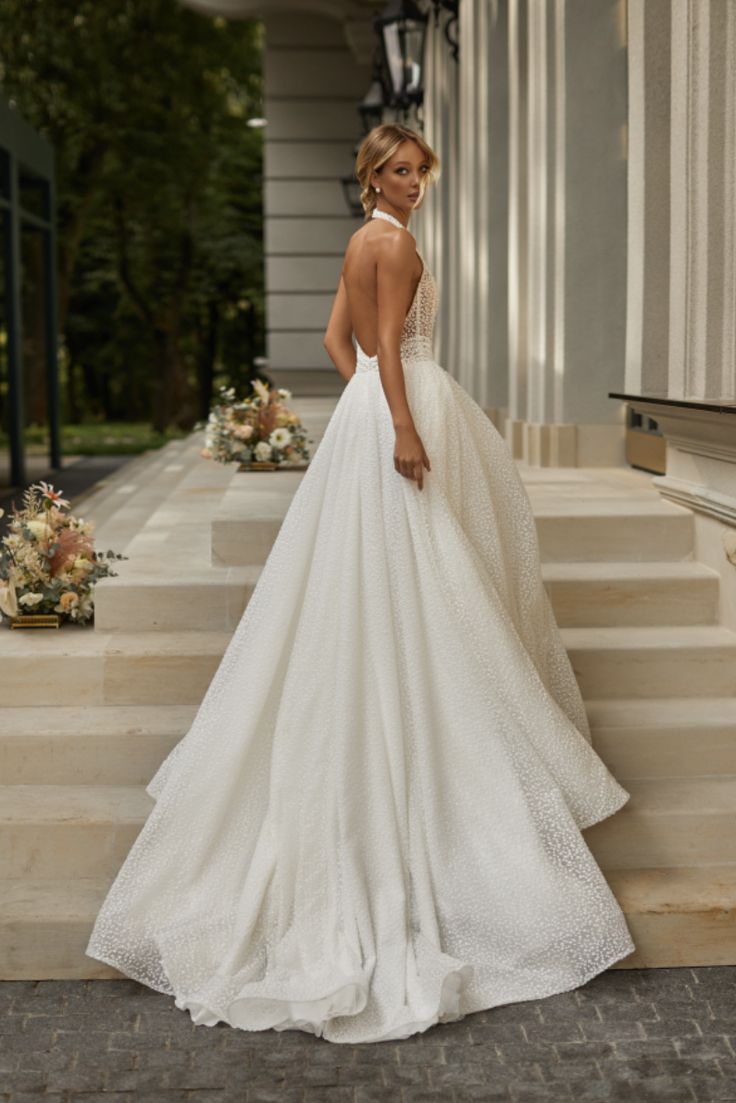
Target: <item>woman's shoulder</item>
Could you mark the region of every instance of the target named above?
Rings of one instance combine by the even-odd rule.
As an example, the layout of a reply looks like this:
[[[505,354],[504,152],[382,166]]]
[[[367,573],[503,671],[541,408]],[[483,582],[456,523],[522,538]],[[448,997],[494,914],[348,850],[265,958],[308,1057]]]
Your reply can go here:
[[[376,255],[383,254],[400,257],[404,254],[412,256],[416,248],[415,238],[407,228],[395,226],[383,220],[372,219],[366,221],[363,225],[353,232],[348,243],[348,249],[354,244],[362,243],[376,249]]]

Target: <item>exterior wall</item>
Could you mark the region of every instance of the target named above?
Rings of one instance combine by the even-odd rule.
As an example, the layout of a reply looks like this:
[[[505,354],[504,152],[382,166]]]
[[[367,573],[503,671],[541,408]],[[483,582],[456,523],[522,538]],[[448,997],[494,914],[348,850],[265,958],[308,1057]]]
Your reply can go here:
[[[630,0],[630,117],[631,137],[628,308],[626,392],[649,398],[633,406],[655,418],[666,442],[666,473],[652,480],[662,495],[695,511],[696,557],[720,573],[721,622],[736,627],[736,6],[729,0]]]
[[[538,465],[624,464],[625,403],[608,398],[609,391],[736,401],[736,5],[729,0],[462,0],[460,7],[460,63],[455,64],[440,29],[430,20],[423,117],[425,134],[442,158],[442,177],[411,225],[441,287],[436,356],[491,415],[517,457]],[[320,345],[347,237],[361,223],[346,212],[338,178],[351,172],[360,126],[355,107],[370,81],[371,15],[382,5],[375,0],[228,0],[242,14],[265,18],[267,43],[266,236],[270,368],[281,381],[307,391],[342,387]],[[226,0],[195,0],[200,5],[217,7]]]
[[[628,310],[629,316],[626,387],[629,392],[708,401],[736,402],[736,4],[723,0],[630,0],[631,63],[630,68],[631,136]]]
[[[347,43],[342,23],[324,16],[299,12],[269,14],[266,8],[265,111],[267,119],[264,176],[264,222],[267,301],[268,370],[278,385],[292,387],[302,394],[327,394],[340,392],[344,383],[321,345],[348,238],[362,222],[349,214],[339,179],[351,173],[361,126],[356,107],[369,85],[370,69],[356,60]]]

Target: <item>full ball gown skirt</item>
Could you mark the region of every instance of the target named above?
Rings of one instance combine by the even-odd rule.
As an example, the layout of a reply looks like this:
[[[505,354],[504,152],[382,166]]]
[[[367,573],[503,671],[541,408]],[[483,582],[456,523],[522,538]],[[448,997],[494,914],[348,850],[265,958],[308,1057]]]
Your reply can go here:
[[[174,998],[198,1025],[224,1022],[245,1030],[302,1029],[334,1042],[355,1043],[401,1038],[481,1009],[576,988],[635,949],[625,917],[580,831],[616,812],[630,798],[592,748],[586,712],[542,579],[537,534],[529,499],[506,443],[477,403],[431,355],[438,288],[426,264],[403,329],[401,352],[410,409],[432,465],[421,490],[393,468],[394,431],[376,360],[357,348],[357,363],[288,509],[261,575],[189,731],[164,760],[146,790],[156,801],[98,913],[85,953]]]

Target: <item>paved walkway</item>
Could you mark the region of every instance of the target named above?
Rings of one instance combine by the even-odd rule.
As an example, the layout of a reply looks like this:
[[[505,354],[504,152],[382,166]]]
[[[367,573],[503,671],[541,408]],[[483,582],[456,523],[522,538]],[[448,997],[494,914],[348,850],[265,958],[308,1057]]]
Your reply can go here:
[[[20,510],[25,486],[43,480],[63,491],[65,497],[73,503],[78,496],[109,476],[119,468],[133,459],[136,455],[124,454],[114,455],[84,456],[64,456],[62,460],[64,466],[60,469],[49,469],[46,457],[29,457],[27,461],[27,480],[23,487],[13,488],[7,485],[7,472],[0,467],[0,508],[5,511],[6,516],[0,520],[0,537],[6,531],[13,502]]]
[[[220,1023],[215,1027],[196,1026],[169,998],[131,980],[87,981],[20,981],[0,983],[0,1100],[4,1103],[140,1103],[440,1103],[475,1101],[575,1103],[706,1103],[736,1100],[736,966],[724,967],[606,971],[583,987],[540,1001],[527,1001],[469,1015],[458,1023],[440,1025],[404,1041],[354,1045],[330,1043],[302,1032],[245,1032]]]

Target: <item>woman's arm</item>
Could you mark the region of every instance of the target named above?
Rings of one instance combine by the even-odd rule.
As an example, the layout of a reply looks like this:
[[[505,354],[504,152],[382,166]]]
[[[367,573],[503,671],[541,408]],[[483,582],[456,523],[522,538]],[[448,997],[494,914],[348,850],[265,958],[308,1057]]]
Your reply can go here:
[[[337,369],[347,382],[354,373],[356,364],[356,351],[352,341],[352,328],[347,296],[344,281],[341,273],[337,290],[325,333],[323,344],[327,352]]]
[[[409,234],[399,230],[395,234],[386,234],[378,249],[377,264],[377,351],[382,384],[391,413],[395,429],[415,427],[413,421],[406,394],[403,368],[400,356],[400,345],[404,322],[411,303],[412,289],[412,275],[416,254],[412,239]]]
[[[394,452],[394,464],[396,471],[417,483],[421,491],[423,484],[423,469],[431,470],[429,460],[413,420],[406,393],[404,373],[400,355],[400,344],[406,315],[411,306],[414,291],[412,273],[416,255],[413,239],[400,231],[398,235],[386,235],[378,252],[377,269],[377,335],[379,371],[384,392],[390,409],[396,436]]]

